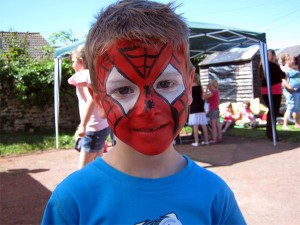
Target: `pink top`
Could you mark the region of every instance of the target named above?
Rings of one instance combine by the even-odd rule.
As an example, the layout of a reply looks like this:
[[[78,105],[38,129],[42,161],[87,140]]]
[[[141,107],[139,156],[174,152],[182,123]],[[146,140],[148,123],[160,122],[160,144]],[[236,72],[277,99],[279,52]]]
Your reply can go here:
[[[235,120],[234,116],[231,112],[227,111],[224,113],[224,121],[234,121]]]
[[[76,73],[68,79],[68,84],[76,86],[76,94],[78,98],[78,102],[79,108],[80,118],[82,119],[83,114],[85,105],[87,101],[87,99],[84,94],[83,87],[78,84],[85,85],[89,85],[91,84],[89,72],[88,70],[83,70]],[[96,106],[86,126],[86,131],[98,131],[108,127],[108,124],[106,119],[101,119],[97,111]]]
[[[249,108],[241,108],[240,113],[241,119],[244,121],[248,121],[249,123],[252,119],[254,115],[253,114]]]
[[[219,105],[219,91],[217,90],[213,90],[211,91],[212,95],[208,100],[209,106],[209,112],[213,110],[214,110],[218,109]]]
[[[271,90],[272,94],[282,94],[282,84],[280,83],[276,84],[271,86]],[[262,95],[266,95],[268,94],[268,90],[267,87],[261,87],[261,93]]]

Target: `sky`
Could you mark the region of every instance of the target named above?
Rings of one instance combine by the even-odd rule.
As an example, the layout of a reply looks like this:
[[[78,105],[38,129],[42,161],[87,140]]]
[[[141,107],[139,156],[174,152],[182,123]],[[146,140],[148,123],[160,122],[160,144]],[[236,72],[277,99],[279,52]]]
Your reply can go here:
[[[258,32],[266,32],[267,46],[274,49],[287,47],[296,45],[300,45],[300,0],[199,0],[175,0],[175,4],[180,5],[176,11],[188,20],[186,21],[218,24]],[[95,16],[99,13],[102,8],[116,1],[110,0],[12,0],[0,0],[0,6],[1,10],[0,17],[0,31],[35,32],[39,32],[48,41],[51,34],[63,31],[72,32],[74,37],[80,40],[85,38],[92,24],[95,20]],[[159,2],[166,3],[170,2],[170,0],[154,0]]]

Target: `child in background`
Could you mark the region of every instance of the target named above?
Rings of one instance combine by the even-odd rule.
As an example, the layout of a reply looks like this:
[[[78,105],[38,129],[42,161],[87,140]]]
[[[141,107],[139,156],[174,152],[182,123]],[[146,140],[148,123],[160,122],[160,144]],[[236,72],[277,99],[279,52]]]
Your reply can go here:
[[[206,93],[205,91],[204,98],[208,101],[209,107],[209,111],[208,115],[210,120],[212,136],[212,140],[209,142],[212,144],[219,142],[222,142],[222,131],[220,121],[219,100],[220,102],[219,97],[218,84],[216,80],[210,80],[207,86]]]
[[[188,120],[188,125],[193,126],[194,140],[196,142],[192,143],[192,146],[199,146],[199,125],[201,125],[202,132],[204,140],[200,143],[204,145],[209,145],[208,138],[207,123],[207,119],[204,107],[205,102],[203,98],[203,93],[200,81],[200,77],[199,73],[196,73],[200,70],[198,68],[198,70],[195,74],[193,83],[192,88],[192,94],[193,100],[191,105],[190,106],[190,112]]]
[[[221,113],[221,117],[223,117],[223,124],[222,122],[223,133],[225,133],[228,129],[229,128],[234,125],[235,121],[235,118],[232,107],[232,105],[229,101],[229,103],[227,103],[225,111],[222,115]]]
[[[287,81],[284,88],[283,93],[285,97],[286,101],[286,108],[287,108],[284,114],[283,126],[282,127],[283,130],[287,130],[289,129],[288,124],[290,116],[292,117],[294,124],[294,128],[300,128],[300,72],[297,65],[295,63],[295,58],[292,56],[287,54],[283,54],[281,57],[282,61],[284,65],[282,68],[286,73],[287,77]]]
[[[246,100],[244,102],[243,100],[242,106],[239,111],[239,117],[244,125],[245,126],[249,126],[253,128],[255,128],[258,124],[257,118],[256,117],[252,112],[250,108],[250,102]]]
[[[90,83],[90,76],[86,61],[85,54],[85,50],[84,46],[80,45],[73,51],[71,56],[72,58],[73,67],[76,73],[71,77],[69,78],[68,83],[76,87],[76,94],[78,98],[78,102],[80,118],[80,123],[76,131],[75,136],[76,138],[81,137],[80,146],[79,169],[83,168],[86,164],[94,160],[98,156],[102,156],[104,149],[106,140],[110,131],[107,120],[100,117],[95,106],[91,95],[89,89]]]
[[[107,118],[110,127],[117,139],[116,143],[110,151],[69,176],[55,189],[46,207],[42,224],[160,224],[246,224],[233,193],[225,182],[215,174],[201,167],[186,156],[182,155],[174,149],[173,141],[185,124],[188,114],[188,108],[192,101],[192,86],[194,71],[189,59],[189,29],[181,17],[175,13],[175,8],[172,3],[164,4],[158,2],[142,0],[123,0],[111,5],[99,14],[97,20],[90,30],[86,41],[87,59],[94,86],[94,99],[100,115]]]

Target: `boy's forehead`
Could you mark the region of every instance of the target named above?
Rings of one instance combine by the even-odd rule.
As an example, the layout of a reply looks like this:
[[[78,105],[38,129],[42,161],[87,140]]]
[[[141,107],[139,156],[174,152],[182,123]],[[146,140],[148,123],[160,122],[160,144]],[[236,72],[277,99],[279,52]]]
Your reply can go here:
[[[159,43],[155,45],[148,46],[138,41],[118,41],[109,47],[105,55],[99,56],[97,61],[100,68],[104,66],[107,68],[103,70],[109,72],[114,67],[116,67],[118,71],[125,75],[129,75],[133,77],[139,77],[140,79],[144,79],[151,75],[151,77],[155,77],[159,75],[158,73],[167,67],[168,64],[172,64],[181,74],[188,72],[186,70],[187,61],[183,52],[178,50],[174,50],[172,44],[165,44]]]

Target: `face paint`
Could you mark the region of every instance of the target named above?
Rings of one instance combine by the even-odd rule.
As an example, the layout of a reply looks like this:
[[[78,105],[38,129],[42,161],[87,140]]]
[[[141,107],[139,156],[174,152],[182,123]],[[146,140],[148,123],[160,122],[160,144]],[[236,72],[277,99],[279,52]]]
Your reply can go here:
[[[159,154],[165,150],[172,142],[186,122],[188,103],[188,98],[190,93],[187,87],[191,87],[192,79],[187,72],[187,63],[185,58],[181,52],[174,52],[170,45],[153,46],[145,48],[133,46],[131,42],[119,42],[110,48],[106,55],[99,57],[97,61],[98,85],[100,92],[101,103],[106,113],[108,122],[112,130],[118,138],[138,151],[147,155],[154,155]]]

